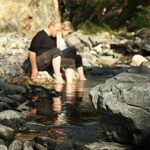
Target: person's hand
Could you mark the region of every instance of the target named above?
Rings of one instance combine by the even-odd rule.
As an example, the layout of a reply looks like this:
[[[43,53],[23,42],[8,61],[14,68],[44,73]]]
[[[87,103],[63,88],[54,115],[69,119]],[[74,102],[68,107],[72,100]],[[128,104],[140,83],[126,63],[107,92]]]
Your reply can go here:
[[[35,79],[38,73],[38,69],[37,68],[33,68],[31,74],[31,79]]]

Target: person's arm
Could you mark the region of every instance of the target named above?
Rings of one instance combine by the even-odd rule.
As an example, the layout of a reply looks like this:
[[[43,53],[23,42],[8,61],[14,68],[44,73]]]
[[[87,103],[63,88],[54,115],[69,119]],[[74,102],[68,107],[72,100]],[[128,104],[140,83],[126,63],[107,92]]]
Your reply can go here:
[[[37,76],[38,72],[38,70],[36,62],[36,53],[32,51],[29,51],[29,58],[31,65],[32,70],[31,71],[31,79],[33,79]]]
[[[33,79],[37,76],[38,72],[38,70],[36,60],[36,55],[38,50],[39,50],[42,40],[43,33],[41,31],[37,33],[33,38],[31,42],[31,44],[29,48],[29,58],[31,65],[31,69],[32,67],[31,72],[31,78]]]

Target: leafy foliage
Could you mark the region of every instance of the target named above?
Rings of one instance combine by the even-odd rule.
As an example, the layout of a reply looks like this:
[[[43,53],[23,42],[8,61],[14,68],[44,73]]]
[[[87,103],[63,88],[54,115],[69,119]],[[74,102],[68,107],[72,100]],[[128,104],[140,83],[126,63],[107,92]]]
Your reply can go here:
[[[109,31],[111,32],[112,31],[110,27],[108,25],[104,24],[100,26],[97,25],[89,21],[86,21],[86,23],[80,24],[79,28],[85,33],[83,34],[94,34],[98,32]]]
[[[66,19],[70,20],[77,29],[82,29],[86,32],[94,33],[96,32],[100,32],[103,30],[111,30],[109,29],[117,30],[121,29],[134,30],[144,27],[149,27],[150,25],[150,1],[148,0],[91,0],[58,0],[62,17],[62,18],[66,20]]]
[[[150,27],[150,6],[145,7],[139,6],[139,12],[131,19],[132,20],[128,22],[128,29],[130,30],[134,30],[139,29],[143,27]]]

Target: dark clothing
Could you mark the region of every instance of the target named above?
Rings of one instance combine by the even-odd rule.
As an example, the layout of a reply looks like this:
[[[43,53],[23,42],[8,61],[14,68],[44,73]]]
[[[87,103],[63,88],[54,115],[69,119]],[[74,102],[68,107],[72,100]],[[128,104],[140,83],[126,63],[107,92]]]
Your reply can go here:
[[[81,55],[78,55],[78,53],[75,57],[75,67],[78,68],[82,66],[83,68],[83,64]]]
[[[69,47],[67,48],[63,50],[62,49],[63,57],[67,58],[71,58],[75,60],[75,67],[77,68],[83,66],[82,57],[81,56],[77,54],[77,49],[74,47]]]
[[[39,71],[48,71],[52,66],[52,59],[58,56],[62,55],[59,49],[55,48],[53,48],[51,49],[43,52],[39,55],[37,55],[36,60],[37,66]]]
[[[62,52],[57,48],[56,47],[56,38],[50,36],[43,30],[41,30],[34,36],[31,42],[31,44],[29,50],[36,53],[36,60],[37,66],[39,71],[45,71],[43,70],[49,71],[52,66],[52,59],[58,56],[63,56]],[[74,60],[69,58],[62,58],[61,61],[61,67],[64,68],[73,68],[74,70]]]
[[[45,70],[50,72],[54,70],[52,70],[52,65],[50,61],[51,59],[52,61],[52,55],[53,57],[53,58],[59,54],[60,50],[56,48],[54,48],[50,50],[51,52],[51,53],[48,51],[44,52],[40,55],[38,55],[36,61],[38,68],[39,71],[43,71]],[[62,56],[61,61],[61,68],[70,68],[74,69],[75,67],[75,63],[74,59],[68,58],[63,58]]]
[[[37,55],[39,55],[46,51],[50,50],[51,49],[56,48],[56,38],[53,37],[48,35],[44,30],[39,31],[33,38],[29,49],[29,50],[35,52],[36,52]]]

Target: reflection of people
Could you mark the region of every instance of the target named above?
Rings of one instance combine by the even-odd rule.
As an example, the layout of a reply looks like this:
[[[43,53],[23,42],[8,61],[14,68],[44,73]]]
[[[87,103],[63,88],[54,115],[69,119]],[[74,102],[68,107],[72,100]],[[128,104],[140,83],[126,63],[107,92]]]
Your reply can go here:
[[[77,74],[80,80],[86,80],[83,69],[82,57],[81,56],[77,54],[77,51],[75,47],[68,47],[67,49],[67,46],[65,42],[64,37],[68,35],[69,33],[73,32],[73,28],[71,24],[71,22],[67,21],[66,21],[62,24],[62,28],[61,33],[60,31],[57,35],[57,46],[61,51],[62,49],[62,52],[64,56],[64,57],[69,58],[73,58],[75,60],[75,64],[78,74]]]
[[[54,19],[54,20],[50,22],[48,27],[45,29],[40,31],[33,37],[29,50],[29,58],[31,65],[31,78],[34,79],[37,75],[39,70],[40,71],[45,71],[49,70],[52,65],[55,75],[55,82],[58,83],[64,83],[64,81],[62,77],[60,69],[61,69],[61,62],[63,67],[63,60],[67,60],[62,58],[61,59],[62,54],[60,50],[57,48],[56,47],[56,36],[59,31],[60,33],[61,27],[61,23],[59,19]],[[68,62],[66,66],[66,78],[67,82],[72,82],[72,77],[71,79],[72,73],[72,69],[74,65],[74,61],[70,59],[67,59]]]
[[[72,83],[74,84],[65,84],[67,85],[59,84],[55,84],[54,86],[55,90],[63,93],[63,95],[59,97],[54,98],[53,101],[52,107],[53,111],[57,114],[57,117],[55,121],[56,124],[63,124],[70,121],[70,117],[74,117],[74,113],[75,115],[77,110],[78,112],[78,107],[82,101],[83,93],[83,88],[78,89],[80,88],[77,86],[83,87],[84,82],[80,82],[80,84],[79,86],[77,82]]]
[[[52,100],[43,100],[37,103],[36,102],[37,100],[32,99],[34,100],[32,101],[36,103],[36,105],[35,107],[31,107],[30,112],[31,115],[33,115],[46,116],[43,118],[46,118],[45,122],[52,122],[52,121],[56,124],[63,124],[68,123],[73,120],[71,119],[76,119],[79,107],[80,103],[81,104],[83,96],[83,86],[84,82],[80,82],[79,84],[81,85],[78,85],[78,82],[73,83],[75,84],[56,84],[54,85],[55,91],[61,92],[64,94],[57,96],[59,97],[53,97]]]

